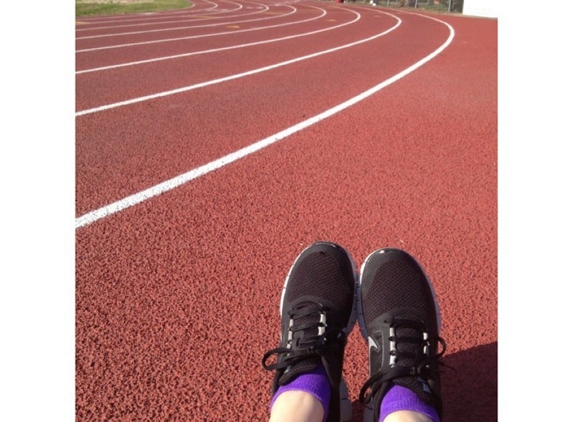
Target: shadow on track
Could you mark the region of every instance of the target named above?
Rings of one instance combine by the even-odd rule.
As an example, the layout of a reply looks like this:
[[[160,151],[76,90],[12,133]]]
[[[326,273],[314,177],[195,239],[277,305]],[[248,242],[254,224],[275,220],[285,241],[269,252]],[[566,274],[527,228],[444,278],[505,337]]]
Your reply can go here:
[[[459,352],[445,355],[442,362],[456,369],[442,368],[442,394],[444,409],[443,422],[492,422],[497,421],[497,372],[498,362],[497,357],[498,349],[497,342],[480,346]],[[363,414],[363,405],[356,399],[352,404],[353,416],[353,422],[362,422]]]

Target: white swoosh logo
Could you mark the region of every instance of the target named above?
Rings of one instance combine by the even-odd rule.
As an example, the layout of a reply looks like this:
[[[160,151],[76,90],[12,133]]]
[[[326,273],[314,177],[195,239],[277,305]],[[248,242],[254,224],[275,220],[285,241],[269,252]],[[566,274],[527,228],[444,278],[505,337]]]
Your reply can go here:
[[[368,339],[368,343],[369,349],[370,351],[373,347],[374,348],[376,352],[380,352],[380,348],[379,346],[373,338],[369,336]]]

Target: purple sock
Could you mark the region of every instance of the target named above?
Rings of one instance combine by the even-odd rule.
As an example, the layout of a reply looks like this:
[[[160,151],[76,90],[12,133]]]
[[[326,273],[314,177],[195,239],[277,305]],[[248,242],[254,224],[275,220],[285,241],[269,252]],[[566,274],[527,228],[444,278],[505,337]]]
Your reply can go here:
[[[397,385],[393,385],[381,401],[379,422],[382,422],[390,413],[401,410],[414,411],[422,414],[429,418],[434,422],[440,422],[439,416],[435,408],[421,400],[414,392],[407,388]]]
[[[318,399],[322,405],[324,410],[324,414],[323,421],[325,421],[327,416],[331,394],[331,390],[329,380],[322,363],[319,363],[314,370],[302,374],[293,379],[290,383],[279,387],[273,397],[270,405],[271,409],[277,397],[283,392],[297,390],[308,392]]]

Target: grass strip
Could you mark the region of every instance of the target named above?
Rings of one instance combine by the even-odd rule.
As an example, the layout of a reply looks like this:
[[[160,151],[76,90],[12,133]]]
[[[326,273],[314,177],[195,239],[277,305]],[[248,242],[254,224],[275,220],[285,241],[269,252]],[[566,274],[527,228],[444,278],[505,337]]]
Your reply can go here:
[[[145,13],[186,8],[192,6],[191,0],[76,0],[75,4],[76,8],[76,17],[86,16],[118,14],[133,13]]]

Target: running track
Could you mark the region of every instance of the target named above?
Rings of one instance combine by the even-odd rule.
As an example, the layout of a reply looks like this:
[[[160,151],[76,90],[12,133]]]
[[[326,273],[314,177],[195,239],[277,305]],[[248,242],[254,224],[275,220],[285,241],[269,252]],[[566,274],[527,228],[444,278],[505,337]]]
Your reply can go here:
[[[442,310],[442,334],[449,346],[444,362],[457,370],[443,370],[444,421],[497,421],[497,21],[319,1],[275,3],[267,0],[200,0],[184,11],[77,19],[76,32],[76,415],[77,421],[267,420],[271,376],[260,365],[263,353],[278,344],[280,290],[291,262],[304,247],[320,238],[338,242],[350,251],[359,267],[370,251],[385,246],[404,247],[423,263],[434,284]],[[355,327],[349,338],[344,372],[353,402],[355,422],[361,420],[362,409],[356,398],[368,372],[366,344]]]

